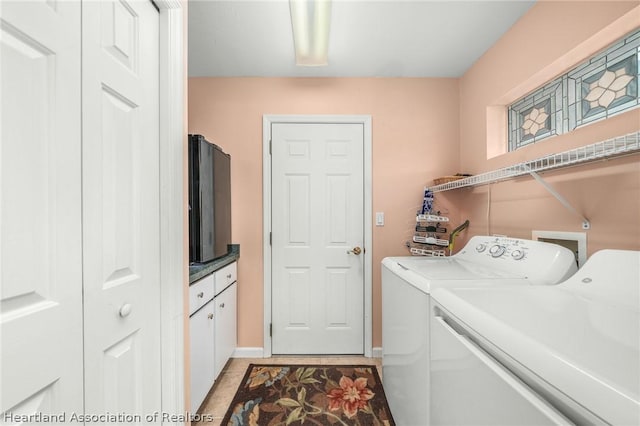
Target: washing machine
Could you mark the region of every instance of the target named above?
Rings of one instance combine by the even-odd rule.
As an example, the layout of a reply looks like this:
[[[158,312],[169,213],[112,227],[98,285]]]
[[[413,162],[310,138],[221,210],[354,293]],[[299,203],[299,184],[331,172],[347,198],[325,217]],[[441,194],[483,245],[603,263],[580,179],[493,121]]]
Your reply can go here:
[[[569,250],[558,245],[535,241],[497,236],[473,236],[461,251],[451,257],[389,257],[382,260],[382,326],[383,376],[385,391],[394,419],[399,426],[424,426],[429,424],[429,381],[431,292],[438,288],[510,286],[525,286],[555,284],[571,276],[577,269],[575,255]]]
[[[563,283],[548,287],[441,289],[434,291],[432,296],[431,363],[431,413],[433,424],[591,424],[640,425],[640,251],[603,250],[593,254],[579,271]]]

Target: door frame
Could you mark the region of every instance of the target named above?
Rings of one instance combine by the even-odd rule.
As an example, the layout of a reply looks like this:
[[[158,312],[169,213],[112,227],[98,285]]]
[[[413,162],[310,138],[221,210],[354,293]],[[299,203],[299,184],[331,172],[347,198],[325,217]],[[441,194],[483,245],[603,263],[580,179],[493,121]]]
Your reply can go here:
[[[184,109],[185,64],[184,59],[184,18],[186,13],[182,0],[153,0],[159,11],[159,32],[160,54],[159,58],[160,144],[159,168],[160,172],[160,296],[161,314],[160,318],[161,364],[161,403],[163,412],[172,413],[183,413],[187,411],[185,372],[185,321],[184,302],[187,297],[187,271],[188,260],[185,256],[185,242],[184,238],[185,214],[184,188],[186,181],[183,174],[186,151],[186,139]],[[166,424],[183,424],[177,420]]]
[[[270,334],[270,326],[272,319],[272,248],[270,243],[271,221],[271,203],[272,199],[271,186],[271,160],[270,145],[272,124],[277,123],[339,124],[362,124],[364,137],[363,179],[364,203],[364,233],[363,237],[364,257],[364,322],[363,326],[364,338],[364,357],[372,357],[372,146],[371,115],[263,115],[263,262],[264,284],[263,357],[270,357],[272,353],[272,338]]]

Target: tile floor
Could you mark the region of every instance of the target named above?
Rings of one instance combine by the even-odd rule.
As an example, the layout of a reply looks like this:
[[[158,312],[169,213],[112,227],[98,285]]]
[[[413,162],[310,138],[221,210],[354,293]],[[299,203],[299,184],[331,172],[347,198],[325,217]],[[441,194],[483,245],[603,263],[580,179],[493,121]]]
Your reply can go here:
[[[312,356],[306,357],[294,356],[268,358],[231,358],[218,378],[202,407],[200,414],[206,414],[209,421],[193,422],[192,426],[217,426],[221,425],[222,420],[250,363],[259,364],[312,364],[327,365],[352,364],[375,365],[382,380],[382,358],[368,358],[360,356],[328,356],[318,357]]]

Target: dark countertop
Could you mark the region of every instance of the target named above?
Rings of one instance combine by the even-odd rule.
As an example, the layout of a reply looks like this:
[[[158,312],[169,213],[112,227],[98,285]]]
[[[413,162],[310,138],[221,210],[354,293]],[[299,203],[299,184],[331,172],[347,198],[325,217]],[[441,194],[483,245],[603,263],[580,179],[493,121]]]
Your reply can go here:
[[[230,252],[226,255],[210,262],[197,264],[193,264],[189,266],[189,284],[191,285],[196,281],[210,274],[235,261],[237,261],[240,256],[240,249],[239,244],[232,244]]]

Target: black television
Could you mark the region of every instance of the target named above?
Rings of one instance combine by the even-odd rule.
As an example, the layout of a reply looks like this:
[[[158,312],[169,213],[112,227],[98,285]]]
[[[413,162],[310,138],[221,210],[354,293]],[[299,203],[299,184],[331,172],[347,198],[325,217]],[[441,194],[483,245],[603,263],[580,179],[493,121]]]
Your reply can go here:
[[[231,199],[230,176],[230,155],[226,153],[218,146],[206,140],[204,136],[190,133],[188,142],[189,210],[189,263],[204,263],[223,256],[227,254],[231,243]]]

